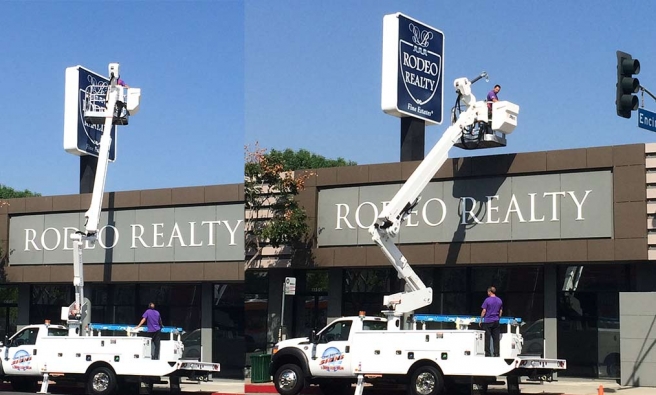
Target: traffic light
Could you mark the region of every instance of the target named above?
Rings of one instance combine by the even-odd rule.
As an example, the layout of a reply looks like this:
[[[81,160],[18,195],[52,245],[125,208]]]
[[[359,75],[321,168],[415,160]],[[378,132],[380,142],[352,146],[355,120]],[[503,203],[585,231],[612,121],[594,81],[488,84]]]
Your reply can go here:
[[[639,74],[640,66],[638,59],[633,59],[630,54],[619,51],[617,51],[617,73],[616,96],[616,103],[617,115],[626,118],[631,118],[631,112],[638,109],[639,101],[638,97],[633,94],[638,92],[640,85],[639,80],[632,76]]]

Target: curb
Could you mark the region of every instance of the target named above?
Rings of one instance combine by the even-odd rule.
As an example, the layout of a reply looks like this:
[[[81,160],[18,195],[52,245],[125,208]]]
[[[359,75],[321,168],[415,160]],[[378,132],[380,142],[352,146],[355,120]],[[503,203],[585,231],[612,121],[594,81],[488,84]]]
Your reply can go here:
[[[251,384],[245,384],[245,394],[278,394],[273,383]],[[301,395],[322,395],[321,390],[316,386],[311,386],[305,388],[301,393]]]

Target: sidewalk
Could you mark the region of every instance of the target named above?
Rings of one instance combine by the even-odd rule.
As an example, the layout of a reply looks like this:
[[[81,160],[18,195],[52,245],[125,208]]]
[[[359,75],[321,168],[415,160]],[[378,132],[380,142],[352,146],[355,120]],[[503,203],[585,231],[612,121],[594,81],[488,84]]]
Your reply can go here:
[[[652,387],[622,387],[615,381],[607,380],[572,378],[561,378],[556,381],[550,383],[528,382],[524,381],[520,384],[521,394],[569,395],[598,395],[599,385],[603,386],[605,395],[611,394],[620,395],[652,395],[656,394],[656,388]],[[277,394],[273,383],[251,383],[250,379],[246,379],[245,390],[247,395],[268,394]],[[365,387],[364,393],[372,395],[385,394],[405,394],[405,391],[384,390],[376,391],[369,387]],[[488,392],[491,394],[503,394],[507,393],[506,386],[490,386]],[[303,394],[312,395],[321,395],[322,393],[317,386],[310,386],[303,391]],[[499,381],[505,381],[502,377]]]

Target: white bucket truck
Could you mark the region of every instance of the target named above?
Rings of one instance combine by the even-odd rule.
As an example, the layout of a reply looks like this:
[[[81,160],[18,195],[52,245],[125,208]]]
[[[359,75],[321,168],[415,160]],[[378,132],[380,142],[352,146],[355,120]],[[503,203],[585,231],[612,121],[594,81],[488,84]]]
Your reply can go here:
[[[474,390],[486,391],[488,383],[496,382],[497,376],[506,376],[509,392],[519,393],[519,376],[528,376],[549,380],[553,372],[566,368],[566,361],[521,355],[523,341],[519,329],[519,319],[504,318],[502,323],[507,325],[507,331],[501,335],[500,357],[485,357],[484,330],[468,328],[480,318],[440,316],[414,316],[413,311],[432,304],[432,289],[424,285],[393,241],[402,223],[418,203],[420,194],[447,159],[450,148],[455,145],[467,148],[482,148],[505,145],[505,136],[513,131],[517,124],[518,106],[505,100],[492,104],[492,122],[489,118],[487,102],[477,101],[471,91],[471,84],[488,75],[485,72],[471,81],[466,78],[455,79],[454,86],[459,98],[453,114],[453,123],[378,217],[378,221],[370,229],[371,236],[406,284],[405,292],[384,296],[383,305],[389,309],[383,312],[386,318],[365,316],[364,312],[357,317],[345,317],[338,319],[311,337],[285,340],[275,344],[270,369],[277,391],[283,395],[297,395],[307,383],[319,384],[327,395],[352,393],[351,384],[357,383],[356,394],[362,394],[363,382],[405,384],[410,395],[435,395],[443,392],[445,383],[465,379]],[[426,329],[426,323],[431,321],[454,322],[456,329]],[[467,108],[461,112],[460,102]]]
[[[8,339],[0,346],[0,375],[2,379],[10,381],[14,389],[20,391],[35,389],[38,381],[42,381],[40,393],[47,393],[49,379],[58,383],[71,382],[84,384],[88,394],[97,395],[125,394],[137,390],[141,393],[149,393],[153,384],[161,382],[163,377],[168,377],[172,392],[180,391],[180,377],[205,377],[220,370],[219,364],[182,359],[184,347],[181,338],[182,328],[163,328],[159,359],[151,359],[151,338],[136,336],[139,331],[125,325],[91,324],[90,319],[90,303],[84,296],[83,247],[85,243],[92,247],[97,240],[98,229],[111,143],[110,131],[113,125],[127,125],[127,116],[137,114],[140,102],[140,88],[128,88],[118,85],[119,63],[109,63],[109,83],[105,85],[94,85],[84,100],[80,100],[77,88],[70,89],[68,82],[76,79],[76,67],[67,69],[67,105],[83,106],[85,123],[104,123],[98,155],[98,162],[90,207],[86,214],[85,232],[79,231],[73,234],[75,301],[69,306],[62,307],[61,319],[68,325],[51,325],[49,320],[42,324],[26,326]],[[119,336],[105,336],[106,331],[125,333]],[[104,102],[103,109],[98,106],[98,102]]]

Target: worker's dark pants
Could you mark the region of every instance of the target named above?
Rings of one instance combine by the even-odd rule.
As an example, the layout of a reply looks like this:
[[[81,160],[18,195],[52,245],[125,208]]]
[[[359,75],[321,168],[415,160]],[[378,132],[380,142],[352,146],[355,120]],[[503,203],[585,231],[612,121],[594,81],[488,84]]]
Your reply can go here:
[[[499,348],[500,338],[500,325],[498,321],[487,323],[482,324],[485,331],[485,357],[493,356],[497,357],[500,356]],[[492,343],[494,347],[493,353],[490,347],[491,343],[489,338],[492,337]]]
[[[152,339],[151,352],[151,359],[156,360],[160,359],[159,358],[160,350],[161,330],[157,330],[159,331],[151,332],[147,332],[147,336],[151,338]]]

